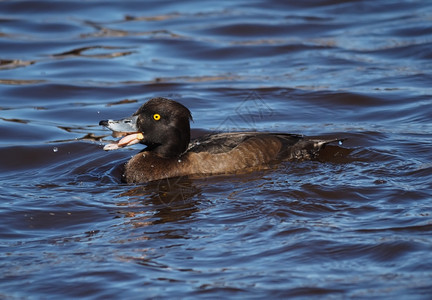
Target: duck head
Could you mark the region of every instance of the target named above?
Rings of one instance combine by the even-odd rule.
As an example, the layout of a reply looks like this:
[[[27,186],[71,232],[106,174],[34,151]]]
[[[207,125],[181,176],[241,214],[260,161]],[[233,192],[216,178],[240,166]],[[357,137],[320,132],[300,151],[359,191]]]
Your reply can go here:
[[[144,104],[130,117],[119,120],[102,120],[98,124],[104,126],[113,131],[113,137],[125,136],[117,142],[119,143],[105,145],[104,150],[112,150],[138,143],[146,144],[146,151],[150,151],[162,157],[179,157],[188,147],[190,139],[190,121],[192,118],[190,111],[183,105],[175,101],[169,99],[158,97],[150,100]]]

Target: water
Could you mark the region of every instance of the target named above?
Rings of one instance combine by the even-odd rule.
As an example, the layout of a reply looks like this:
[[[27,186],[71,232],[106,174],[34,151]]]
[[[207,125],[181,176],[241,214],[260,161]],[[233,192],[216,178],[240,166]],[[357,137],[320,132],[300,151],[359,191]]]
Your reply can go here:
[[[77,298],[266,298],[333,299],[362,298],[430,299],[432,295],[432,87],[432,3],[428,1],[311,1],[301,3],[281,1],[180,1],[0,1],[0,233],[1,261],[0,299]],[[143,102],[154,96],[170,97],[188,106],[193,113],[192,136],[218,130],[249,130],[272,131],[347,138],[342,144],[326,148],[319,161],[282,164],[271,170],[240,175],[168,180],[135,186],[120,183],[121,165],[139,150],[140,146],[104,153],[103,145],[114,139],[98,123],[101,119],[127,117]]]

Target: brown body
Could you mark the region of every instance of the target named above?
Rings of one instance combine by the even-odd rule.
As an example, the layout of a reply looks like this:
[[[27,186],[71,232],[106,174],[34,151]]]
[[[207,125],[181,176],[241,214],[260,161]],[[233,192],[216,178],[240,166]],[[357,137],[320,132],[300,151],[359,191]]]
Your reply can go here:
[[[308,140],[297,135],[260,133],[226,133],[205,137],[192,143],[187,151],[179,157],[162,157],[150,151],[143,151],[132,158],[125,166],[124,180],[128,183],[139,183],[173,177],[195,175],[228,174],[241,173],[258,170],[265,169],[283,160],[306,160],[315,158],[319,150],[329,141]]]

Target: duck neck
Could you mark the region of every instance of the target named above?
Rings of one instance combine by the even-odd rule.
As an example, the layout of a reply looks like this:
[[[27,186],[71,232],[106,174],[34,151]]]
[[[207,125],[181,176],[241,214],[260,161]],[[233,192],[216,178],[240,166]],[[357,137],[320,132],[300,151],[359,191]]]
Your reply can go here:
[[[187,149],[189,145],[190,137],[190,132],[186,133],[188,134],[183,134],[179,133],[175,134],[167,135],[167,138],[164,143],[160,144],[150,145],[148,150],[153,152],[161,157],[174,158],[181,156]]]

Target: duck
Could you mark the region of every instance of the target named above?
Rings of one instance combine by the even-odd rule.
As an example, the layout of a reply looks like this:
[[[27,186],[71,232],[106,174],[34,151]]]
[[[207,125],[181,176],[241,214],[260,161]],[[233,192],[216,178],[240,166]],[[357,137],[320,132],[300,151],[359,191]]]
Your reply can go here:
[[[117,120],[101,120],[98,124],[111,130],[114,137],[121,137],[119,141],[104,145],[104,150],[115,150],[139,143],[145,145],[145,149],[133,156],[125,165],[122,180],[129,184],[136,184],[170,178],[186,176],[209,176],[219,174],[235,174],[267,169],[283,161],[306,160],[312,160],[317,158],[320,152],[327,144],[343,141],[337,138],[311,138],[296,134],[263,132],[227,132],[208,134],[191,141],[190,123],[193,119],[190,110],[179,102],[161,97],[151,99],[142,105],[132,116]]]

